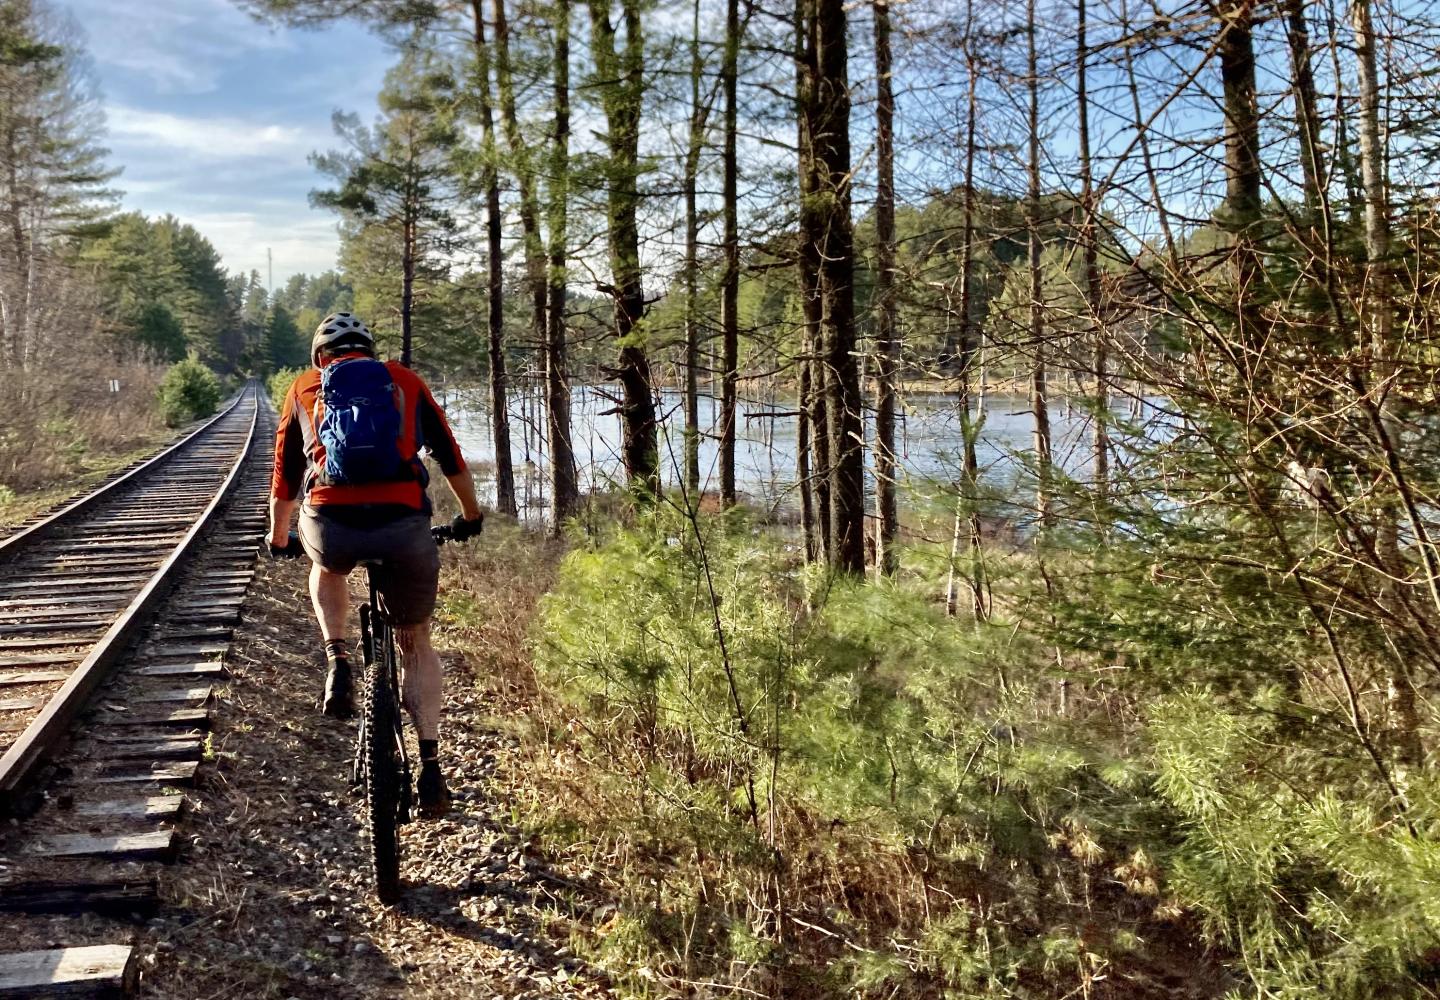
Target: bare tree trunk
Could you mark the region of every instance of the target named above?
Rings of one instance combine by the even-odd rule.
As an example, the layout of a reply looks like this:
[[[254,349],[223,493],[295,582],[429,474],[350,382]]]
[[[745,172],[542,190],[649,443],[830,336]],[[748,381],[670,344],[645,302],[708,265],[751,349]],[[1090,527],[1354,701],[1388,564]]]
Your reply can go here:
[[[417,233],[416,210],[412,198],[407,194],[402,225],[402,275],[401,320],[402,341],[401,364],[408,368],[412,366],[412,331],[413,293],[416,265]]]
[[[1048,408],[1047,361],[1044,325],[1041,259],[1043,250],[1040,227],[1040,140],[1039,87],[1035,0],[1027,0],[1026,13],[1028,120],[1028,183],[1026,203],[1026,222],[1028,231],[1029,337],[1034,353],[1031,386],[1031,401],[1034,426],[1033,441],[1037,467],[1037,516],[1042,529],[1049,526],[1051,513],[1051,435]]]
[[[509,29],[504,0],[493,0],[496,47],[496,73],[502,117],[520,196],[519,213],[522,227],[527,288],[531,298],[532,337],[537,348],[546,342],[548,334],[546,315],[549,292],[544,246],[539,227],[539,207],[534,164],[519,125],[509,43]]]
[[[973,295],[975,224],[975,166],[978,153],[978,66],[973,45],[974,0],[967,0],[964,38],[967,85],[964,161],[963,240],[960,272],[961,354],[958,393],[963,428],[961,500],[968,511],[971,605],[976,620],[987,618],[982,532],[978,506],[978,459],[976,446],[977,422],[983,415],[983,386],[981,412],[972,416],[971,381],[980,353],[981,332],[976,329],[973,319]],[[952,556],[952,577],[947,598],[947,611],[955,614],[954,560],[958,553],[958,538]],[[959,514],[957,510],[956,535],[959,531]]]
[[[845,572],[860,573],[865,569],[863,435],[857,365],[853,292],[853,234],[850,210],[852,169],[849,130],[850,98],[848,84],[846,16],[843,0],[811,0],[811,49],[815,91],[808,137],[818,187],[820,232],[819,267],[822,313],[822,352],[826,370],[827,425],[830,455],[830,528],[832,565]]]
[[[622,455],[630,488],[641,500],[657,496],[660,488],[656,412],[647,350],[630,336],[646,310],[639,247],[638,209],[639,137],[644,86],[643,72],[644,44],[640,0],[622,0],[625,35],[623,50],[616,51],[616,32],[610,21],[610,0],[589,0],[594,58],[600,78],[607,82],[600,95],[607,125],[608,160],[606,164],[608,243],[613,285],[608,287],[614,300],[615,336],[621,345],[614,375],[622,386]]]
[[[739,275],[737,123],[737,65],[741,31],[738,10],[738,0],[727,0],[726,33],[722,77],[724,96],[723,184],[722,207],[724,221],[721,311],[722,339],[722,393],[720,423],[720,456],[721,504],[727,507],[736,504],[735,460],[738,381],[738,301]]]
[[[875,316],[878,396],[875,423],[875,457],[877,532],[875,562],[879,572],[889,576],[897,570],[896,540],[898,535],[897,466],[895,450],[896,370],[900,354],[896,333],[896,306],[893,289],[895,262],[894,148],[893,135],[894,100],[891,80],[890,15],[888,0],[877,0],[874,6],[875,61],[877,82],[876,135],[877,166]]]
[[[797,267],[804,329],[802,353],[803,417],[812,454],[806,459],[802,487],[811,490],[813,521],[811,532],[813,558],[830,560],[832,552],[830,525],[830,443],[827,415],[828,399],[826,369],[821,356],[820,244],[822,228],[817,209],[818,177],[810,138],[817,99],[813,47],[809,26],[808,0],[795,0],[795,22],[796,104],[798,135],[800,198]]]
[[[1219,46],[1225,118],[1225,147],[1227,190],[1222,219],[1223,226],[1234,235],[1237,339],[1245,352],[1254,348],[1259,336],[1255,296],[1259,293],[1260,263],[1255,242],[1262,209],[1258,111],[1256,101],[1256,65],[1253,44],[1253,11],[1255,0],[1221,0],[1218,12],[1221,23]]]
[[[502,214],[490,84],[490,53],[486,38],[481,0],[472,0],[471,6],[477,77],[480,81],[479,92],[483,156],[482,179],[486,200],[487,270],[487,318],[490,402],[495,455],[496,505],[499,511],[514,516],[518,513],[511,455],[508,415],[508,384],[503,339],[503,297]]]
[[[700,52],[700,0],[695,0],[691,44],[691,113],[689,143],[685,163],[684,184],[686,238],[684,276],[685,308],[685,481],[692,497],[697,497],[700,489],[699,445],[700,441],[698,387],[700,323],[698,313],[698,253],[699,223],[696,186],[700,159],[703,147],[708,107],[701,102],[701,83],[703,64]]]
[[[800,362],[797,419],[796,475],[800,490],[802,530],[805,542],[806,559],[813,562],[822,558],[822,531],[817,524],[816,497],[812,482],[811,459],[811,411],[813,407],[812,365],[807,356]],[[813,337],[807,322],[802,337],[802,354],[809,355],[813,350]]]
[[[29,273],[29,241],[25,232],[23,207],[19,200],[20,182],[16,165],[19,159],[14,128],[6,130],[7,191],[10,197],[5,214],[11,244],[12,292],[8,297],[5,328],[8,339],[3,355],[17,368],[23,368],[27,349],[24,332],[28,326],[28,286],[23,277]]]
[[[1303,0],[1284,0],[1288,42],[1291,56],[1294,95],[1303,182],[1303,198],[1311,226],[1321,207],[1321,200],[1325,174],[1320,141],[1320,126],[1310,51],[1311,47]]]
[[[1363,213],[1361,180],[1356,171],[1351,138],[1347,129],[1348,118],[1345,105],[1347,86],[1338,85],[1334,87],[1333,116],[1335,132],[1333,141],[1334,155],[1334,169],[1338,170],[1345,192],[1352,219],[1359,219]],[[1333,79],[1343,81],[1347,79],[1346,67],[1342,64],[1341,55],[1345,48],[1340,39],[1336,18],[1332,15],[1327,17],[1327,48],[1330,54]]]
[[[570,0],[554,0],[553,100],[555,127],[551,156],[549,184],[549,248],[546,369],[546,403],[551,489],[553,509],[552,530],[559,534],[566,519],[574,514],[578,504],[577,478],[571,431],[571,398],[568,380],[566,319],[570,111],[569,78],[570,42]]]
[[[1400,440],[1400,428],[1394,413],[1390,383],[1394,370],[1394,308],[1391,271],[1391,234],[1384,145],[1381,136],[1381,102],[1376,37],[1369,0],[1351,0],[1350,13],[1355,44],[1359,102],[1359,155],[1363,190],[1366,261],[1360,319],[1368,336],[1373,369],[1370,375],[1371,391],[1375,393],[1381,428],[1391,442]],[[1414,684],[1404,655],[1392,656],[1389,692],[1396,758],[1407,763],[1418,763],[1422,754]],[[1379,509],[1376,538],[1383,577],[1382,587],[1388,594],[1408,572],[1400,550],[1397,509],[1388,502]]]
[[[1109,405],[1106,341],[1099,314],[1101,296],[1098,260],[1098,206],[1093,188],[1087,71],[1089,58],[1087,0],[1077,0],[1077,50],[1076,81],[1078,112],[1078,139],[1081,171],[1082,245],[1082,261],[1086,306],[1086,323],[1092,346],[1092,376],[1094,380],[1092,459],[1092,479],[1097,501],[1096,506],[1104,519],[1108,499],[1109,459],[1108,427]]]

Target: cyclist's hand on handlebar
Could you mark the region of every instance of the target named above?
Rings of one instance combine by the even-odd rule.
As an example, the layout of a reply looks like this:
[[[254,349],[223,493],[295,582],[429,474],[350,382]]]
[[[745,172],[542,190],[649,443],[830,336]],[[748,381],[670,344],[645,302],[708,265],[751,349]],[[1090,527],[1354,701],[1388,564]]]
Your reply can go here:
[[[450,537],[457,541],[464,541],[482,534],[484,518],[483,512],[473,520],[468,520],[457,514],[451,521],[449,527]]]
[[[286,545],[280,546],[275,545],[272,538],[267,536],[266,543],[270,557],[274,559],[288,559],[297,558],[305,554],[302,544],[297,534],[290,532]]]

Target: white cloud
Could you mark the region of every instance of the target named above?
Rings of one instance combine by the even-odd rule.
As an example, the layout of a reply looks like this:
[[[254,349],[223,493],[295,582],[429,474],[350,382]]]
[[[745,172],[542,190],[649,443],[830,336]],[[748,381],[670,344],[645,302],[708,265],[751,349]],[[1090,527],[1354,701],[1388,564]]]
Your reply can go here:
[[[266,250],[273,252],[276,285],[281,285],[292,274],[301,272],[313,274],[335,267],[338,237],[334,218],[320,213],[277,211],[263,213],[242,211],[194,212],[176,212],[178,218],[192,225],[214,244],[230,273],[248,273],[251,269],[259,271],[264,281],[267,267]]]
[[[294,48],[294,39],[285,32],[262,25],[226,0],[68,0],[67,4],[87,30],[91,55],[101,64],[120,68],[149,79],[156,88],[164,92],[203,93],[215,90],[224,64],[234,56],[250,51]]]
[[[286,157],[302,164],[314,144],[311,136],[300,127],[250,121],[226,117],[187,117],[170,113],[112,104],[106,108],[111,140],[116,146],[133,145],[152,151],[157,146],[207,160],[225,160]]]

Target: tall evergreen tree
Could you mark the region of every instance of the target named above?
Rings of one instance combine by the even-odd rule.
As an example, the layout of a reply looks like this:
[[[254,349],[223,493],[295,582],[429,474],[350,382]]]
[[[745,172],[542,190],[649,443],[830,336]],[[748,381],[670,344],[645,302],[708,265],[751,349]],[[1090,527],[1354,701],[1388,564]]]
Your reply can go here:
[[[334,128],[349,148],[311,157],[315,167],[339,182],[337,188],[311,192],[312,203],[341,212],[361,229],[372,228],[371,238],[379,238],[393,247],[399,258],[401,363],[409,366],[413,359],[413,321],[417,272],[429,266],[443,265],[443,255],[455,233],[453,175],[447,153],[458,142],[452,118],[440,112],[438,92],[453,90],[453,84],[429,54],[413,48],[389,74],[379,99],[383,117],[372,127],[364,126],[354,114],[335,114]]]
[[[0,366],[27,367],[48,333],[37,322],[37,305],[43,300],[49,271],[57,264],[64,241],[91,226],[108,211],[112,195],[105,185],[118,173],[106,165],[107,150],[100,145],[104,118],[94,89],[86,73],[73,27],[37,0],[0,0]]]

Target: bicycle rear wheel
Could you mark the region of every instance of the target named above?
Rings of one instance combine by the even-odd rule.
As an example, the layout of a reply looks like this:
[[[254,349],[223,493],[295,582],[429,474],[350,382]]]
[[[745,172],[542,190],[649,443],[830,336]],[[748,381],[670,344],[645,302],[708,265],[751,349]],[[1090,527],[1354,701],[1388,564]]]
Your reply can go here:
[[[364,704],[364,740],[362,748],[366,803],[365,820],[370,842],[376,893],[382,903],[391,904],[398,900],[400,893],[399,870],[400,854],[398,826],[402,797],[399,748],[397,743],[398,711],[391,679],[395,669],[389,657],[393,648],[384,635],[371,633],[371,627],[386,628],[371,608],[361,607],[364,630],[371,636],[373,656],[367,657]]]

